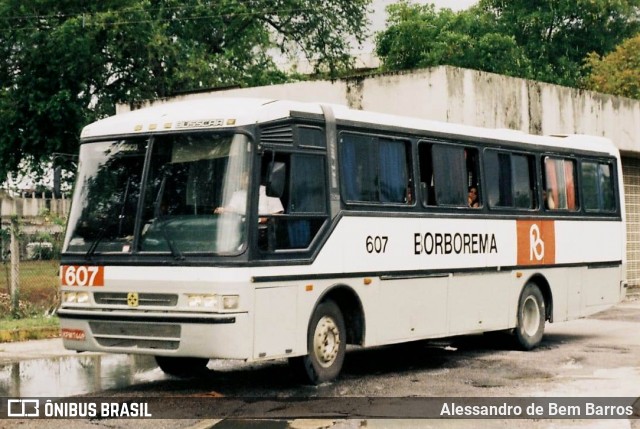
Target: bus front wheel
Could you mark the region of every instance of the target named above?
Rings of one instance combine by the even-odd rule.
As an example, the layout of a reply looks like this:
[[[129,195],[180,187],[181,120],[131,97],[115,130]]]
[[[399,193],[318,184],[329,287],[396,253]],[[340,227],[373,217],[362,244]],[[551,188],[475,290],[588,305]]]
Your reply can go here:
[[[545,302],[542,293],[537,285],[533,283],[527,283],[522,292],[519,300],[517,318],[517,325],[515,329],[515,338],[518,346],[525,350],[531,350],[540,344],[543,336],[545,324]]]
[[[188,377],[196,374],[204,370],[209,360],[205,358],[177,357],[159,356],[155,356],[156,363],[164,373],[175,376],[182,377]]]
[[[316,308],[310,320],[307,339],[308,355],[290,359],[291,366],[313,384],[319,384],[333,380],[338,376],[343,364],[346,348],[346,328],[342,313],[334,301],[329,300],[320,303]]]

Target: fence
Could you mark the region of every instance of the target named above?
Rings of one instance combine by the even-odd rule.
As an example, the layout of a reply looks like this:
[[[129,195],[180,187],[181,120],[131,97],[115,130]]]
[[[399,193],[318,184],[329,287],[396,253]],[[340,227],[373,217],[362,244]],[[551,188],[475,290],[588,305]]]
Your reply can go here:
[[[59,301],[59,258],[63,239],[64,219],[45,212],[40,216],[34,217],[22,217],[14,216],[10,218],[3,217],[1,235],[1,251],[2,271],[0,275],[0,318],[11,316],[15,318],[21,318],[54,313]]]

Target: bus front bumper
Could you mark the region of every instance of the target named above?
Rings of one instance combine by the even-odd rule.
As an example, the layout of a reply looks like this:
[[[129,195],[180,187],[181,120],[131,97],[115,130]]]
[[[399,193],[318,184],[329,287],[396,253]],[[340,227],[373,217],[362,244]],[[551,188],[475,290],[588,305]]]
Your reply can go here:
[[[237,313],[221,314],[186,312],[180,313],[113,311],[89,310],[62,308],[58,310],[64,347],[70,350],[136,354],[232,359],[249,359],[252,353],[251,326],[248,313]]]

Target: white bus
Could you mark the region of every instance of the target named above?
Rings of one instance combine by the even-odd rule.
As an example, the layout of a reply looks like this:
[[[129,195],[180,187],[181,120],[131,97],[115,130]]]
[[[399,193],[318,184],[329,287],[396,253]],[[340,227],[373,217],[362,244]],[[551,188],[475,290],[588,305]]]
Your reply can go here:
[[[588,316],[620,302],[626,293],[625,216],[619,153],[609,140],[589,136],[542,137],[509,130],[486,129],[359,111],[340,106],[271,100],[214,98],[206,100],[164,104],[115,116],[89,125],[82,131],[79,167],[61,262],[62,303],[59,314],[65,347],[73,350],[151,354],[166,373],[180,375],[203,369],[210,358],[252,361],[285,358],[314,384],[334,379],[342,368],[347,343],[366,347],[488,331],[509,331],[518,347],[529,350],[540,343],[546,323]]]

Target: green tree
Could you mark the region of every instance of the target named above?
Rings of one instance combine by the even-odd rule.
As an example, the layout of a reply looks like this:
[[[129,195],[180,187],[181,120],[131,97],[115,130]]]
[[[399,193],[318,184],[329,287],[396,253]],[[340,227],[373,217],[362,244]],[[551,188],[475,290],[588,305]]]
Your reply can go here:
[[[622,96],[640,99],[640,34],[626,40],[622,43],[612,52],[604,56],[601,56],[595,53],[591,53],[586,60],[586,69],[590,72],[585,80],[585,86],[589,89],[601,92]]]
[[[53,152],[77,153],[77,138],[82,127],[93,120],[114,113],[115,103],[133,103],[187,91],[213,87],[261,85],[286,81],[287,76],[277,68],[272,55],[273,50],[284,55],[302,51],[318,71],[334,77],[351,65],[349,53],[351,39],[360,44],[366,35],[361,29],[366,27],[368,0],[330,0],[323,2],[307,0],[106,0],[98,2],[63,0],[0,0],[0,109],[0,177],[17,170],[20,161],[25,159],[36,165]]]
[[[456,12],[449,9],[436,10],[433,5],[415,5],[404,1],[387,7],[388,14],[387,29],[377,35],[376,53],[382,59],[384,68],[394,70],[434,66],[444,64],[481,70],[515,76],[527,76],[530,72],[530,63],[523,50],[511,35],[498,32],[495,21],[492,16],[477,8]]]
[[[579,86],[584,76],[583,61],[591,51],[601,55],[611,51],[621,41],[640,31],[639,0],[480,0],[476,6],[456,13],[447,9],[437,10],[432,6],[413,5],[405,1],[388,7],[389,16],[387,29],[377,36],[377,52],[386,68],[394,70],[445,64],[540,80],[570,86]]]
[[[495,18],[498,32],[513,36],[518,46],[523,48],[532,65],[534,79],[574,87],[578,86],[583,76],[582,62],[591,51],[601,55],[611,51],[623,40],[637,33],[640,29],[639,12],[640,0],[480,0],[478,7]]]

